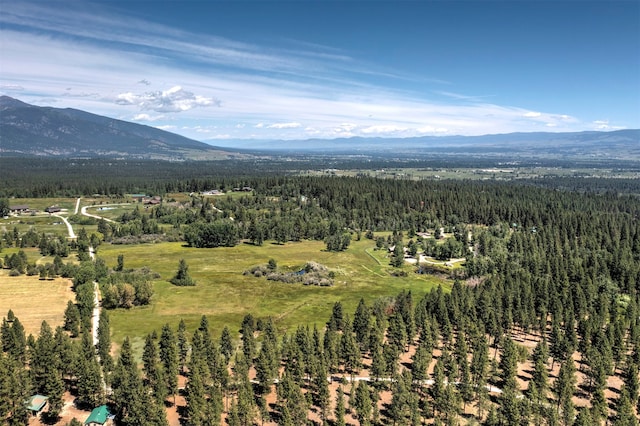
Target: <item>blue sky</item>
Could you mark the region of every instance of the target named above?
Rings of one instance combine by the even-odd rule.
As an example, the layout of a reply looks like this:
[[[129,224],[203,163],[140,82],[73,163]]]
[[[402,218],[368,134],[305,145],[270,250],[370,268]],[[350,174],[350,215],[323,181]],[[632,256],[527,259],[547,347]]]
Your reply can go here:
[[[222,145],[225,139],[296,139],[350,137],[407,137],[425,135],[473,135],[511,132],[609,130],[640,127],[640,2],[636,1],[347,1],[142,1],[16,1],[4,0],[0,5],[0,93],[42,106],[70,107],[165,129],[199,140]]]

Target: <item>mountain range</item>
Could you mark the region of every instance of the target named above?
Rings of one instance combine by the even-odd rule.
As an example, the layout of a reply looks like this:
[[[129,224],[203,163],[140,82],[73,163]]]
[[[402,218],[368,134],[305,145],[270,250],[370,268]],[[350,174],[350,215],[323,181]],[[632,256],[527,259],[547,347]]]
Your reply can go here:
[[[631,129],[606,132],[594,131],[563,133],[540,132],[532,133],[516,133],[476,136],[429,136],[409,138],[355,138],[304,140],[240,140],[216,141],[225,147],[214,146],[152,127],[101,116],[75,109],[34,106],[7,96],[0,96],[0,156],[144,158],[169,160],[251,158],[256,153],[275,155],[295,153],[318,155],[363,155],[387,157],[423,158],[433,154],[478,156],[485,155],[524,158],[585,158],[631,160],[640,161],[640,129]]]
[[[404,138],[372,138],[358,137],[333,139],[281,140],[250,141],[240,140],[219,142],[224,146],[232,146],[237,149],[247,149],[286,153],[291,152],[302,152],[311,154],[328,153],[348,155],[383,156],[410,158],[421,158],[437,155],[496,156],[526,158],[579,158],[586,159],[590,158],[632,160],[640,161],[640,129],[626,129],[606,132],[601,131],[567,132],[563,133],[541,132],[497,134],[474,136],[427,136]]]
[[[239,156],[236,153],[152,127],[110,118],[75,109],[67,108],[40,107],[28,104],[7,96],[0,96],[0,156],[82,157],[142,158],[167,159],[222,159]]]

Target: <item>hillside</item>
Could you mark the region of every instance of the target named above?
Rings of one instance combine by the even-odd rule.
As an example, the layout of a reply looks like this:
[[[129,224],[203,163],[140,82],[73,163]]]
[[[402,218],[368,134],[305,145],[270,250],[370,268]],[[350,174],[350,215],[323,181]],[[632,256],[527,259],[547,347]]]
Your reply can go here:
[[[228,150],[219,148],[155,128],[106,117],[70,108],[63,109],[30,105],[10,97],[2,96],[0,100],[0,156],[94,157],[135,158],[177,159],[206,159],[229,158],[239,156]]]

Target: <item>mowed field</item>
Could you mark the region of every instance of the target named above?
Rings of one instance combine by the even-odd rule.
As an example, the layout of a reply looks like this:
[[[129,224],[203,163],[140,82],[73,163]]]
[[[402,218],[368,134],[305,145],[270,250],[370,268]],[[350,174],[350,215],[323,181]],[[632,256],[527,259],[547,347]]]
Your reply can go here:
[[[53,330],[59,325],[63,325],[64,317],[64,311],[69,300],[75,300],[75,295],[71,289],[72,285],[71,280],[60,278],[52,280],[39,280],[38,276],[29,276],[9,277],[9,270],[0,270],[0,317],[5,318],[10,308],[23,325],[27,335],[31,333],[36,337],[39,333],[42,321],[46,320]]]
[[[394,297],[403,289],[411,291],[416,300],[435,286],[441,284],[448,289],[450,282],[431,276],[414,274],[412,266],[406,265],[407,277],[392,277],[386,251],[373,250],[375,244],[372,240],[353,241],[347,252],[326,252],[324,243],[315,241],[293,242],[281,245],[266,243],[260,247],[248,244],[227,248],[200,249],[185,247],[183,243],[165,243],[145,245],[101,245],[97,254],[111,267],[115,266],[119,254],[123,254],[125,268],[138,268],[146,266],[161,275],[161,279],[154,282],[155,293],[151,305],[127,310],[121,309],[110,311],[110,321],[114,342],[119,345],[126,335],[131,337],[135,347],[141,346],[146,335],[154,330],[159,332],[164,324],[169,323],[174,329],[183,318],[190,333],[197,327],[202,315],[207,315],[211,329],[218,335],[226,324],[235,333],[239,328],[243,317],[250,313],[256,318],[273,318],[279,332],[292,332],[298,325],[321,326],[328,320],[335,302],[340,300],[346,313],[352,316],[361,297],[369,303],[380,297]],[[335,272],[335,285],[331,287],[305,286],[301,284],[286,284],[242,274],[253,265],[265,264],[272,258],[276,260],[279,269],[298,271],[308,260],[321,263]],[[194,287],[177,287],[167,282],[177,271],[179,259],[186,259],[190,274],[198,284]]]

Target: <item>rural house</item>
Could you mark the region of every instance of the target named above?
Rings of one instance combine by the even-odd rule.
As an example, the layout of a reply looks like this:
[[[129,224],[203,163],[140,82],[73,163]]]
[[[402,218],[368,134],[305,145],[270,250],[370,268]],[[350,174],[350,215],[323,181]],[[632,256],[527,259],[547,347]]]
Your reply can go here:
[[[16,205],[12,206],[9,206],[9,212],[13,214],[15,214],[26,213],[30,211],[28,205]]]
[[[31,412],[33,416],[36,416],[46,408],[49,399],[46,395],[35,394],[25,401],[25,405],[27,409]]]
[[[88,418],[85,420],[84,425],[91,426],[98,426],[109,425],[113,424],[113,417],[110,413],[106,405],[102,405],[93,409]]]

